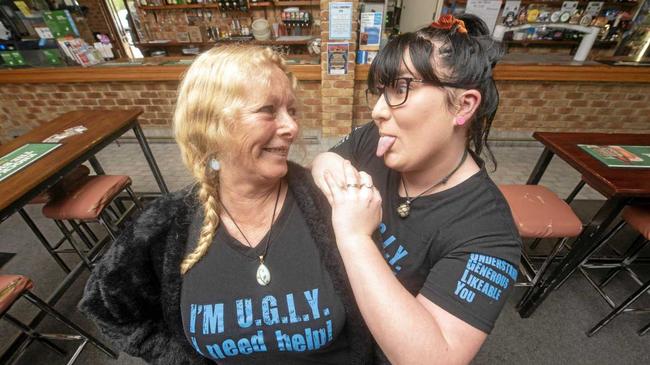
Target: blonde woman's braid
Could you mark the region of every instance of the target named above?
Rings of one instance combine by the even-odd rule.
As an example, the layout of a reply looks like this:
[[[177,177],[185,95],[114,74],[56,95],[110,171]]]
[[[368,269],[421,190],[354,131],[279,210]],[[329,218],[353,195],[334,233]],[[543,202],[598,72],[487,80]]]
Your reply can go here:
[[[211,157],[223,157],[237,145],[232,136],[232,131],[236,129],[241,111],[251,104],[250,90],[266,90],[270,93],[275,92],[271,79],[273,71],[279,69],[286,74],[295,90],[297,81],[288,71],[285,61],[269,48],[254,47],[237,45],[229,45],[213,48],[196,58],[186,72],[179,86],[173,121],[174,134],[178,143],[184,164],[188,167],[199,186],[198,199],[203,207],[205,216],[196,247],[183,260],[180,266],[181,273],[186,274],[207,252],[211,244],[220,221],[219,216],[220,210],[218,173],[207,167]]]
[[[205,255],[213,240],[214,234],[220,222],[219,215],[218,185],[218,176],[209,176],[206,172],[205,164],[199,162],[195,169],[195,176],[200,176],[198,170],[202,170],[203,177],[200,180],[199,199],[203,206],[204,212],[204,220],[196,247],[192,252],[185,257],[181,264],[181,274],[185,274]]]

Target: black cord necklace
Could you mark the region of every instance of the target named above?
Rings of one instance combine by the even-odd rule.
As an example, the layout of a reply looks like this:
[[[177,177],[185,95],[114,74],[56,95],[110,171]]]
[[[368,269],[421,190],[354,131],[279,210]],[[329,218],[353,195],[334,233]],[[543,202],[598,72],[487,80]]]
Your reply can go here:
[[[403,177],[400,177],[401,182],[405,192],[406,197],[406,201],[398,206],[397,211],[398,215],[403,219],[407,218],[409,216],[412,202],[426,193],[439,186],[444,185],[461,166],[465,161],[468,154],[468,150],[466,149],[460,161],[456,167],[447,175],[441,180],[437,182],[413,198],[409,197]]]
[[[258,256],[260,264],[257,269],[256,276],[257,281],[260,285],[265,286],[270,283],[271,277],[268,267],[264,264],[264,260],[269,249],[270,245],[272,230],[282,186],[282,182],[281,182],[278,189],[275,202],[271,221],[267,239],[265,245],[264,252],[262,255]],[[248,246],[252,249],[253,247],[252,245],[236,222],[223,203],[221,205],[225,212],[238,230],[244,239]]]

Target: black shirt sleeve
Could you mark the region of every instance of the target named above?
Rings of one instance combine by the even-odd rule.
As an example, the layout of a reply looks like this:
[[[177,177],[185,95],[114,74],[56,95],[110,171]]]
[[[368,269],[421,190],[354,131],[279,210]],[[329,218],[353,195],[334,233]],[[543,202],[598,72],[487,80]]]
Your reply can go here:
[[[434,264],[420,292],[425,297],[455,316],[486,333],[490,333],[498,317],[517,278],[518,271],[515,263],[519,261],[520,243],[515,238],[510,239],[483,237],[479,239],[468,241],[450,252]]]
[[[341,140],[333,147],[329,151],[335,153],[348,160],[358,169],[364,169],[375,157],[375,153],[379,137],[378,129],[372,121],[368,123],[354,128],[352,132]]]

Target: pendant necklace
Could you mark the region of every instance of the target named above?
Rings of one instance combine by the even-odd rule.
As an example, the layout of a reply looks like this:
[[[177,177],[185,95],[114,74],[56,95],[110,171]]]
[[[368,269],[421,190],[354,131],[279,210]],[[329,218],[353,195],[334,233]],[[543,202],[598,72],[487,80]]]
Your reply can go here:
[[[415,200],[438,186],[446,184],[451,177],[460,167],[464,162],[468,154],[468,150],[466,149],[460,161],[456,167],[447,175],[441,180],[437,182],[416,196],[411,198],[409,195],[404,182],[404,179],[400,177],[401,182],[405,192],[406,197],[406,201],[398,206],[397,211],[398,215],[403,219],[407,218],[409,216],[411,208],[411,203]]]
[[[259,260],[259,265],[256,274],[256,279],[259,285],[264,286],[268,285],[270,283],[271,277],[268,267],[264,264],[264,260],[267,254],[270,244],[271,237],[273,225],[275,219],[276,211],[281,191],[282,183],[280,183],[276,197],[275,203],[267,239],[265,244],[264,253],[258,256]],[[227,209],[222,203],[221,205],[225,212],[231,220],[242,236],[249,247],[252,249],[253,247],[252,245]]]

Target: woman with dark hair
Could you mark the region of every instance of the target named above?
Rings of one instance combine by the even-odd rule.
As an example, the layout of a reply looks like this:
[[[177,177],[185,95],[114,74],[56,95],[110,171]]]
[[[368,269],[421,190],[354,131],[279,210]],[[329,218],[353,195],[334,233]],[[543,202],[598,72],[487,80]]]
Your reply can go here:
[[[376,352],[380,360],[400,364],[433,363],[451,364],[471,362],[492,328],[516,279],[521,242],[506,201],[488,175],[480,153],[485,152],[494,161],[487,143],[487,136],[498,105],[499,97],[492,75],[493,66],[503,53],[499,44],[490,39],[488,29],[480,19],[469,14],[457,19],[448,15],[428,27],[396,37],[382,49],[370,67],[367,94],[374,121],[355,130],[329,152],[319,155],[313,163],[312,175],[332,206],[332,219],[338,246],[359,308],[381,351]],[[378,226],[380,237],[372,237]]]

